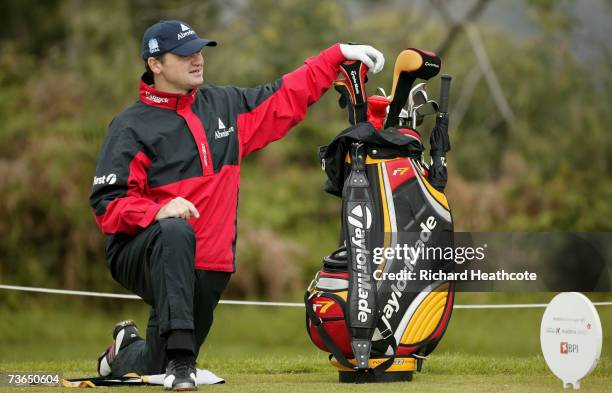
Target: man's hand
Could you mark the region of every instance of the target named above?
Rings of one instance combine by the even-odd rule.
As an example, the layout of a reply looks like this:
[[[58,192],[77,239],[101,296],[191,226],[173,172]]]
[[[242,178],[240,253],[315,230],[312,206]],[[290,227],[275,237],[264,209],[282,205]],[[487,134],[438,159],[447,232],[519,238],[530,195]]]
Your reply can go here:
[[[367,45],[360,45],[340,44],[340,48],[342,53],[347,60],[357,60],[363,63],[375,74],[381,71],[384,65],[384,57],[382,53],[371,46]]]
[[[180,197],[176,197],[169,202],[160,209],[157,214],[155,218],[157,220],[173,217],[187,219],[191,217],[199,218],[200,214],[194,205],[189,201],[185,199]]]

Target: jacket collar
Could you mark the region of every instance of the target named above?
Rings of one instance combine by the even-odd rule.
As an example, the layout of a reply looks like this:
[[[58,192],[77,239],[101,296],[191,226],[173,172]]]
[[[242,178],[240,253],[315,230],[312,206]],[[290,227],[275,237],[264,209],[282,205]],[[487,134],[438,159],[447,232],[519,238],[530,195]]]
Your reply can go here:
[[[139,95],[140,100],[145,104],[156,107],[174,110],[182,109],[191,105],[194,101],[197,88],[192,89],[191,91],[185,94],[162,92],[152,87],[153,82],[151,77],[146,72],[140,80]]]

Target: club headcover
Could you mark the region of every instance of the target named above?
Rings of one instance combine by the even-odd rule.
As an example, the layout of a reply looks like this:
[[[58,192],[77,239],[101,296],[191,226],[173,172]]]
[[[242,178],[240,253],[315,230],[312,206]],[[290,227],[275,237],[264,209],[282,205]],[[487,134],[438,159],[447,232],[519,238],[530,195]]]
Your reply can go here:
[[[376,95],[368,97],[367,120],[377,129],[382,129],[390,102],[385,96]]]
[[[341,84],[345,86],[341,89],[346,89],[349,101],[352,105],[352,109],[349,105],[349,117],[351,124],[355,124],[367,121],[367,94],[365,88],[365,84],[367,81],[367,76],[368,68],[361,61],[349,61],[341,64],[340,69],[343,78],[335,83],[336,90],[340,91],[337,86]],[[354,114],[350,114],[351,110]]]
[[[441,58],[434,53],[414,48],[410,48],[401,52],[398,56],[395,62],[391,96],[392,98],[385,128],[399,124],[399,115],[406,102],[410,90],[414,82],[418,78],[427,80],[437,75],[441,68]]]

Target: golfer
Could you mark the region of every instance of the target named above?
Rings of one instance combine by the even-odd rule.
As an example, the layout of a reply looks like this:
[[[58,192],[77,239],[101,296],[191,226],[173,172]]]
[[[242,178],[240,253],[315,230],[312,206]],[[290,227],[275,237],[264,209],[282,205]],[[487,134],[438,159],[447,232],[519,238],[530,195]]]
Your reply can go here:
[[[114,327],[112,344],[97,361],[100,376],[121,376],[129,372],[144,374],[165,374],[164,388],[175,390],[196,390],[196,358],[212,324],[214,310],[235,268],[237,206],[241,163],[244,157],[281,138],[306,115],[307,107],[317,101],[336,79],[340,64],[347,60],[360,60],[374,72],[380,71],[385,63],[382,54],[371,46],[337,44],[306,60],[304,65],[274,82],[253,88],[202,85],[205,65],[202,48],[217,45],[216,41],[200,38],[188,23],[178,21],[160,21],[146,30],[142,43],[142,56],[146,70],[140,81],[139,100],[112,119],[99,155],[90,200],[98,226],[108,237],[106,252],[108,265],[113,278],[123,286],[144,299],[151,307],[145,340],[141,338],[133,321],[122,321]]]

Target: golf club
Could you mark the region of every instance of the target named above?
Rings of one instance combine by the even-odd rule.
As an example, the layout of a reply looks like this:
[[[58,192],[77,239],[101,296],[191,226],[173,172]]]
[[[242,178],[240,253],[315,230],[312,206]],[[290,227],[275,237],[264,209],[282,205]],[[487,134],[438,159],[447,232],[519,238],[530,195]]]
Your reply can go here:
[[[422,51],[414,48],[410,48],[401,52],[396,59],[392,84],[391,99],[388,116],[384,128],[397,126],[399,122],[399,115],[408,98],[410,90],[416,78],[427,80],[438,74],[441,64],[441,59],[433,52]]]
[[[413,113],[413,109],[414,109],[416,105],[420,105],[424,104],[427,100],[426,85],[425,83],[421,83],[411,88],[408,98],[408,106],[407,110],[409,117],[408,124],[412,124]]]
[[[410,112],[412,108],[416,105],[420,105],[426,102],[428,98],[426,91],[426,83],[421,83],[411,88],[408,99],[408,111]]]
[[[412,128],[414,129],[421,124],[425,116],[428,116],[437,113],[438,109],[438,105],[436,101],[430,100],[420,105],[415,106],[411,114],[412,124]]]
[[[361,61],[348,61],[341,64],[340,71],[344,78],[334,81],[334,87],[340,94],[339,104],[342,109],[348,107],[349,123],[353,125],[367,120],[367,94],[365,90],[365,84],[367,81],[367,74],[368,68]]]
[[[400,113],[398,117],[399,119],[399,127],[409,126],[409,118],[410,117],[408,111],[404,108],[402,108]]]

